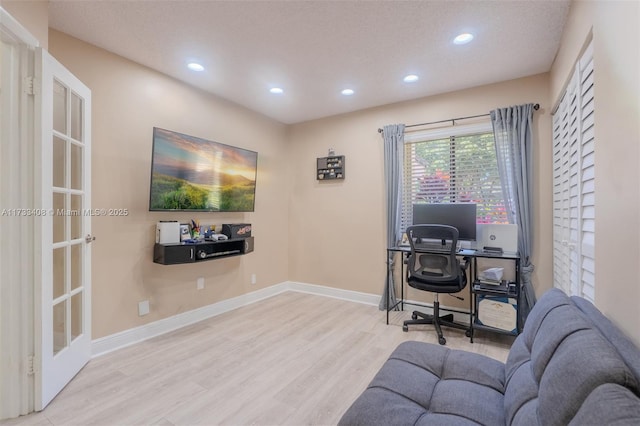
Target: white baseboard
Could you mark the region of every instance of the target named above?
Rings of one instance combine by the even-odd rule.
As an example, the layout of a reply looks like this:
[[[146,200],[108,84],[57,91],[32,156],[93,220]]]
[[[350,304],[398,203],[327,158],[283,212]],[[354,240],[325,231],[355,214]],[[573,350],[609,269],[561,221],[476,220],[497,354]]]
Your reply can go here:
[[[259,301],[287,291],[293,291],[330,297],[360,303],[377,306],[380,296],[376,295],[311,284],[287,281],[279,284],[219,302],[140,326],[97,339],[92,341],[92,357],[97,357],[108,353],[143,341],[221,314]]]
[[[288,281],[288,290],[293,291],[329,297],[364,304],[375,306],[378,306],[381,296],[372,294],[359,292],[324,286],[297,282]]]

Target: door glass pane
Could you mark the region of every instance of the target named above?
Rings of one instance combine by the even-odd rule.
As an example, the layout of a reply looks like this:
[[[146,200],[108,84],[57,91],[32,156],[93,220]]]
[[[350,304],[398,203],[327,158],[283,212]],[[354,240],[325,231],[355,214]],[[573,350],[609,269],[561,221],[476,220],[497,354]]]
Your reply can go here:
[[[65,280],[66,258],[66,247],[62,247],[53,250],[53,269],[52,273],[53,287],[53,300],[61,296],[65,293]]]
[[[82,254],[82,243],[78,244],[71,245],[71,290],[74,290],[82,285]]]
[[[62,300],[62,301],[53,306],[53,320],[52,324],[53,330],[53,354],[56,354],[67,346],[65,326],[66,322],[66,304],[67,300]]]
[[[82,104],[83,100],[74,93],[72,91],[71,96],[70,114],[71,124],[71,131],[70,133],[72,138],[79,141],[82,141]]]
[[[63,86],[60,82],[54,79],[53,92],[53,124],[54,130],[64,134],[67,132],[66,126],[67,116],[67,88]]]
[[[83,147],[71,143],[71,171],[70,169],[71,177],[71,189],[82,189],[82,153]]]
[[[53,153],[52,166],[53,175],[52,183],[54,187],[59,187],[61,188],[66,187],[65,177],[66,165],[66,156],[65,151],[66,141],[54,136],[53,139],[53,144],[52,155]]]
[[[66,233],[65,231],[66,223],[66,213],[67,207],[65,201],[65,194],[61,193],[53,192],[53,216],[52,221],[53,241],[54,243],[64,241]]]
[[[83,293],[82,291],[78,293],[71,297],[71,305],[70,303],[71,311],[71,341],[73,342],[74,339],[82,334],[83,330],[82,329],[83,321],[82,323],[83,309],[82,299]]]
[[[71,211],[69,216],[70,222],[71,240],[79,238],[82,236],[82,217],[83,213],[82,208],[82,195],[71,194]]]

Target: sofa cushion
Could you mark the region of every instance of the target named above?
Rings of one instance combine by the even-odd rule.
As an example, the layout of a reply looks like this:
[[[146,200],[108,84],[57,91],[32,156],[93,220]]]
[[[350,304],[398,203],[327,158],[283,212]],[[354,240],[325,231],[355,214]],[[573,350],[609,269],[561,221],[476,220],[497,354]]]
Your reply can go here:
[[[575,296],[571,296],[571,301],[591,322],[601,333],[616,349],[620,356],[636,378],[640,378],[640,358],[638,349],[624,333],[601,313],[595,306],[585,299]]]
[[[546,293],[535,306],[527,320],[525,330],[514,342],[506,364],[505,410],[507,423],[522,424],[566,425],[574,418],[592,392],[601,385],[608,383],[618,384],[638,393],[638,381],[617,350],[601,333],[588,317],[560,290],[555,289]]]
[[[398,346],[367,388],[342,417],[340,425],[388,425],[399,424],[436,425],[504,424],[504,407],[502,390],[504,389],[504,364],[482,355],[456,350],[451,350],[442,346],[420,342],[405,342]]]
[[[603,384],[594,390],[585,401],[576,415],[569,424],[571,426],[600,425],[615,426],[637,426],[640,422],[640,399],[636,396],[628,389],[616,384]],[[604,405],[610,409],[602,409]]]

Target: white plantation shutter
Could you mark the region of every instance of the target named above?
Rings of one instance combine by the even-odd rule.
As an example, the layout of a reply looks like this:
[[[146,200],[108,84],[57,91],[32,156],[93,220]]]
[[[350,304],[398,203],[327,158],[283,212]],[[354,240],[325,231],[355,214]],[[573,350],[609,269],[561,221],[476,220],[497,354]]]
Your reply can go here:
[[[569,294],[582,296],[593,302],[594,296],[594,273],[595,209],[594,120],[593,71],[592,49],[590,45],[576,66],[574,74],[553,117],[553,248],[554,286],[562,289]]]
[[[570,285],[571,281],[569,277],[570,265],[569,267],[570,252],[568,244],[569,218],[569,163],[568,159],[569,151],[569,129],[568,106],[570,95],[565,93],[553,118],[553,265],[554,285],[567,293],[571,293]]]
[[[405,229],[412,224],[412,205],[418,203],[455,203],[472,202],[477,204],[478,212],[477,223],[508,223],[498,171],[495,150],[495,144],[490,122],[480,127],[453,127],[445,130],[441,129],[431,133],[427,132],[405,136],[403,189],[401,219],[401,228]]]
[[[580,76],[581,82],[580,86],[581,124],[581,241],[580,251],[582,276],[581,276],[582,296],[593,302],[595,297],[595,171],[594,102],[594,73],[592,44],[590,44],[580,61]]]

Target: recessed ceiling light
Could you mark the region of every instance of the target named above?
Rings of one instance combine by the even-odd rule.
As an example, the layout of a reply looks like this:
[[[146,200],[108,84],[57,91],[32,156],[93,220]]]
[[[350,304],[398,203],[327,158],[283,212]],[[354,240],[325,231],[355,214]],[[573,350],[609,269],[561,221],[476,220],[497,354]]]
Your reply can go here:
[[[204,67],[200,64],[195,62],[191,62],[186,66],[190,69],[194,71],[198,71],[199,72],[204,70]]]
[[[416,75],[415,75],[411,74],[413,75],[408,75],[403,78],[404,82],[410,83],[415,82],[419,80],[419,77]]]
[[[464,33],[459,35],[453,40],[454,44],[460,45],[468,43],[473,40],[474,36],[472,34],[468,33]]]
[[[274,87],[270,89],[270,92],[274,94],[283,94],[283,89],[278,87]]]
[[[346,96],[349,96],[354,94],[355,93],[354,90],[350,89],[343,89],[341,93]]]

